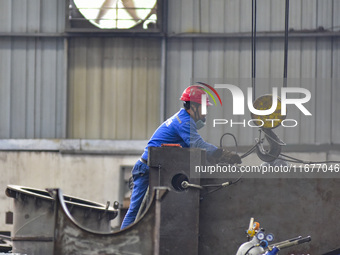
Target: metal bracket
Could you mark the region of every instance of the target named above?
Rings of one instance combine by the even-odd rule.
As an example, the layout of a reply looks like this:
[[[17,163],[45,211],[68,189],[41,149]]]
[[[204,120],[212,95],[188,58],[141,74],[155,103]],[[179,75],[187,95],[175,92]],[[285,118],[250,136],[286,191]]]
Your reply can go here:
[[[261,129],[260,135],[258,139],[255,139],[257,143],[256,153],[260,159],[266,162],[269,162],[274,160],[280,155],[281,151],[283,145],[287,145],[270,129]],[[269,148],[267,151],[263,146],[264,139],[266,139],[269,144]],[[264,132],[265,136],[264,138],[261,138],[261,132]]]

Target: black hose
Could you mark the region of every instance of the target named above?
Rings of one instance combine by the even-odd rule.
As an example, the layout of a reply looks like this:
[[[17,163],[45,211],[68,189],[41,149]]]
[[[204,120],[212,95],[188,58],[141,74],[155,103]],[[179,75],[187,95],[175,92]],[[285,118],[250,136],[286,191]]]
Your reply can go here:
[[[257,18],[257,0],[252,0],[252,30],[251,37],[252,43],[251,41],[252,49],[252,80],[253,96],[252,100],[255,101],[255,96],[256,80],[256,32],[257,24],[256,26]]]
[[[249,251],[257,246],[253,246],[249,248],[245,254],[245,255],[249,254]]]
[[[260,142],[257,143],[250,149],[245,153],[239,157],[244,158],[248,156],[256,150],[257,144]]]
[[[203,185],[201,186],[205,188],[210,187],[217,187],[217,188],[206,192],[206,193],[201,196],[202,199],[204,196],[217,191],[225,187],[229,186],[233,184],[237,184],[235,183],[239,182],[243,175],[243,172],[240,177],[239,177],[234,181],[230,181],[228,185],[223,185],[223,183],[221,184],[211,184]]]
[[[283,87],[287,87],[287,74],[288,56],[288,38],[289,20],[289,0],[286,0],[285,7],[285,32],[284,49],[284,69],[283,74],[284,80]]]
[[[226,135],[229,135],[233,137],[235,143],[236,151],[237,153],[238,149],[238,145],[235,135],[234,135],[231,133],[225,133],[221,136],[220,141],[220,147],[223,147],[222,144],[223,137]]]
[[[235,150],[237,154],[238,150],[238,145],[235,135],[234,135],[231,133],[225,133],[221,136],[220,141],[220,147],[223,147],[222,142],[223,138],[225,135],[229,135],[233,137],[235,144],[235,148],[236,148]],[[244,158],[249,155],[255,151],[257,146],[260,142],[259,140],[257,143],[246,152],[242,155],[239,157]]]
[[[282,156],[284,156],[279,158],[289,162],[301,163],[306,164],[313,164],[330,163],[339,163],[340,165],[340,161],[306,161],[295,158],[284,154],[279,154]],[[290,159],[292,160],[288,160],[284,158],[282,158],[285,157]]]
[[[267,155],[273,157],[273,160],[278,159],[280,159],[289,162],[293,163],[310,164],[314,164],[331,163],[336,163],[340,164],[340,161],[306,161],[299,159],[283,154],[281,154],[277,157],[276,157],[273,155],[269,154]]]

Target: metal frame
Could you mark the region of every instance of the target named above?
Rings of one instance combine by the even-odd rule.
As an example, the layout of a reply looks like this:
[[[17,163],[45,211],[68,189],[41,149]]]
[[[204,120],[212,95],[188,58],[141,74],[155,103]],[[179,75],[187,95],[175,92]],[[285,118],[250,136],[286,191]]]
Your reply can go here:
[[[38,38],[61,38],[84,37],[94,37],[92,36],[101,37],[157,37],[170,39],[175,38],[177,39],[182,38],[198,39],[205,38],[209,39],[210,38],[214,39],[217,38],[243,39],[247,39],[251,38],[251,32],[222,33],[175,33],[167,34],[166,32],[160,33],[149,33],[145,32],[141,33],[129,33],[118,31],[110,33],[106,32],[106,33],[88,33],[81,32],[77,33],[76,32],[72,33],[22,33],[0,32],[0,37],[7,37],[11,38],[15,37]],[[315,30],[309,31],[289,31],[289,38],[335,38],[340,37],[340,32],[322,31]],[[260,31],[262,32],[257,32],[256,37],[259,38],[285,38],[284,31]]]
[[[75,32],[76,33],[101,33],[106,34],[108,33],[131,34],[135,35],[137,33],[157,34],[162,32],[164,28],[164,16],[163,18],[164,11],[164,7],[163,0],[156,0],[157,12],[157,17],[156,28],[144,29],[139,26],[142,24],[137,24],[136,26],[129,29],[101,29],[93,25],[85,18],[72,21],[72,16],[83,17],[83,16],[75,6],[74,0],[67,0],[65,7],[65,31],[71,33]]]
[[[89,229],[81,225],[74,219],[65,205],[61,189],[52,190],[56,201],[55,206],[56,207],[54,241],[53,254],[70,254],[74,253],[89,254],[93,254],[99,251],[102,254],[116,254],[120,253],[127,254],[150,254],[159,255],[159,240],[160,236],[159,231],[160,225],[161,207],[160,203],[169,190],[165,187],[159,187],[154,189],[151,202],[142,217],[135,223],[123,230],[105,233]]]

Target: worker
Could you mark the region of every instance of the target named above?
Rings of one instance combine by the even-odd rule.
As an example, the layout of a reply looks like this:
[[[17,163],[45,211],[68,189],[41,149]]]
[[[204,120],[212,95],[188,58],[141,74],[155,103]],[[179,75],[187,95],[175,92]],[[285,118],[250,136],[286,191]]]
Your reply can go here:
[[[149,141],[141,157],[132,169],[132,173],[134,185],[132,192],[129,208],[123,221],[121,227],[122,230],[134,222],[139,209],[149,184],[149,168],[147,164],[148,154],[148,147],[159,147],[163,144],[179,144],[183,147],[192,147],[205,149],[206,151],[208,161],[214,163],[218,162],[218,159],[223,157],[229,164],[241,163],[241,158],[235,153],[230,152],[224,149],[218,148],[211,144],[204,141],[202,137],[198,134],[197,130],[201,128],[205,125],[206,116],[201,113],[201,106],[202,94],[206,94],[199,85],[192,85],[185,89],[180,99],[183,103],[184,107],[158,127]],[[207,106],[211,104],[207,95]]]

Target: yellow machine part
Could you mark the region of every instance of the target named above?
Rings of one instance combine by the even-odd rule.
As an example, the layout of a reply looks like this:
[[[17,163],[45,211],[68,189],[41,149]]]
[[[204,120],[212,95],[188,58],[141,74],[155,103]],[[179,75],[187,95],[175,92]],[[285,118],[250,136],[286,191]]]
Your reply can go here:
[[[277,127],[281,125],[281,123],[286,117],[285,115],[281,115],[281,102],[280,98],[277,98],[277,106],[275,110],[272,114],[266,115],[258,115],[251,113],[251,115],[252,119],[256,119],[260,121],[254,121],[254,122],[257,126],[261,126],[262,124],[262,128],[272,129]],[[271,108],[273,99],[272,95],[264,95],[262,96],[257,98],[253,104],[254,108],[258,110],[267,110]]]

